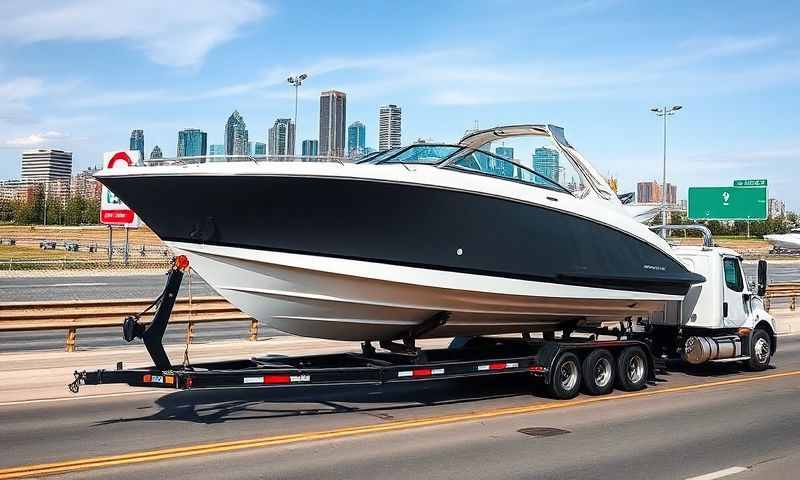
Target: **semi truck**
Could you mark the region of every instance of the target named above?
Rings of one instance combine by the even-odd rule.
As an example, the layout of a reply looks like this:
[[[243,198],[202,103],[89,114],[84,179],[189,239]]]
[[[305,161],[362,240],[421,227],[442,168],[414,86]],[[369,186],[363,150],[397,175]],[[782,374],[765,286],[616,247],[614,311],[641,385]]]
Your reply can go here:
[[[527,375],[533,381],[542,383],[550,396],[559,399],[573,398],[582,391],[591,395],[607,394],[614,390],[635,391],[645,388],[655,380],[657,372],[675,363],[693,365],[736,361],[744,369],[759,371],[767,368],[777,348],[775,321],[765,308],[763,298],[767,285],[767,262],[759,260],[756,280],[750,283],[744,278],[741,255],[730,249],[715,246],[711,233],[705,226],[655,226],[666,236],[669,230],[684,229],[699,232],[703,238],[702,246],[672,246],[677,257],[692,271],[706,277],[704,282],[693,286],[681,301],[665,302],[662,309],[623,319],[613,325],[587,327],[578,322],[555,332],[546,332],[539,338],[524,332],[519,336],[455,337],[447,348],[399,350],[377,348],[370,342],[363,342],[360,352],[296,356],[267,355],[254,358],[192,364],[173,364],[164,350],[162,340],[188,261],[185,257],[176,257],[169,271],[164,291],[150,307],[158,308],[149,324],[140,323],[140,315],[129,316],[123,323],[123,335],[126,340],[142,339],[154,363],[149,367],[125,369],[119,362],[114,370],[76,371],[68,388],[76,394],[81,385],[122,383],[137,387],[159,387],[177,389],[220,388],[263,388],[336,385],[374,385],[496,375]]]

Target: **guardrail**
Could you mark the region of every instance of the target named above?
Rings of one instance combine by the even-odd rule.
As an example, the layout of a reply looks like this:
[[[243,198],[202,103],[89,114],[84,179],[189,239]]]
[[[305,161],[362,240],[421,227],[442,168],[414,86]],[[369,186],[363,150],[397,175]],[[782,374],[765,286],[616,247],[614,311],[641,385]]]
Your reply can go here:
[[[764,297],[766,311],[769,311],[772,298],[773,299],[790,299],[789,309],[793,311],[796,309],[796,305],[797,297],[800,296],[800,283],[773,283],[768,285],[766,293]]]
[[[77,329],[82,328],[121,327],[124,317],[143,311],[152,301],[145,299],[130,299],[128,300],[105,300],[76,302],[72,301],[55,301],[31,303],[23,302],[14,302],[0,303],[0,332],[40,331],[45,330],[66,330],[66,352],[74,352],[77,344]],[[192,343],[194,325],[201,323],[236,321],[250,321],[248,340],[253,341],[258,340],[259,322],[239,310],[221,297],[177,298],[170,320],[170,324],[186,324],[186,343]],[[153,312],[149,312],[140,318],[145,324],[152,319]]]
[[[132,255],[127,263],[122,259],[114,259],[109,263],[108,258],[83,259],[42,257],[26,258],[11,258],[0,261],[0,271],[39,270],[70,270],[93,269],[167,269],[171,263],[171,257],[153,258],[137,258]]]

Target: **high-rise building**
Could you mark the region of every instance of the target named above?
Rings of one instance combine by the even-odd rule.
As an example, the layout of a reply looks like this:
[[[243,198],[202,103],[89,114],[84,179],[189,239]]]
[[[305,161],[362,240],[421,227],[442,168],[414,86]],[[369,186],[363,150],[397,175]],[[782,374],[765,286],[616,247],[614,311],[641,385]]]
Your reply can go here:
[[[265,143],[261,142],[255,142],[253,145],[253,155],[266,155],[267,153],[267,146]]]
[[[657,203],[661,201],[661,186],[658,182],[653,181],[649,182],[637,182],[637,192],[636,199],[637,203]]]
[[[365,125],[359,121],[355,121],[348,127],[347,132],[348,139],[347,148],[348,155],[359,155],[363,154],[366,146],[365,133]]]
[[[162,159],[163,157],[163,153],[159,146],[155,145],[151,152],[149,159],[154,160]]]
[[[495,148],[495,154],[501,157],[505,158],[509,160],[514,160],[514,148],[512,147],[499,146]]]
[[[670,205],[677,205],[677,186],[669,183],[667,183],[667,190],[666,203]]]
[[[138,150],[141,155],[140,161],[143,161],[145,157],[144,154],[145,149],[144,146],[144,131],[140,129],[136,129],[132,130],[130,138],[130,150]]]
[[[660,203],[662,200],[662,187],[660,183],[655,181],[649,182],[638,182],[636,200],[639,203]],[[666,197],[666,203],[672,205],[678,204],[677,199],[677,186],[667,183],[666,188],[667,192]]]
[[[101,194],[102,186],[93,175],[99,170],[96,168],[90,167],[85,170],[72,177],[70,188],[70,196],[79,196],[87,199],[100,200]]]
[[[378,149],[381,151],[401,146],[401,108],[394,104],[381,106],[379,112],[379,130]]]
[[[302,145],[302,156],[317,156],[319,151],[319,142],[316,140],[303,140]]]
[[[186,129],[178,132],[177,157],[194,157],[205,156],[207,153],[207,133],[197,129]]]
[[[532,159],[533,163],[533,168],[535,172],[548,178],[556,182],[561,182],[560,176],[559,153],[557,150],[546,147],[540,147],[535,149]],[[535,183],[548,183],[538,175],[534,180]]]
[[[222,144],[211,144],[209,147],[209,155],[214,156],[224,156],[225,154],[225,146]]]
[[[25,150],[22,155],[20,180],[24,182],[48,182],[58,180],[70,180],[72,167],[72,152],[52,149]]]
[[[239,112],[235,110],[230,116],[227,121],[225,129],[225,155],[239,155],[243,156],[248,155],[248,133],[246,124]]]
[[[268,131],[268,147],[269,155],[294,155],[295,135],[295,126],[291,119],[285,118],[278,118],[273,125]]]
[[[785,205],[784,201],[773,198],[768,198],[768,216],[771,218],[781,218],[785,216]]]
[[[328,156],[343,157],[345,148],[346,110],[346,93],[334,90],[321,92],[320,97],[319,145],[319,154],[323,156]]]

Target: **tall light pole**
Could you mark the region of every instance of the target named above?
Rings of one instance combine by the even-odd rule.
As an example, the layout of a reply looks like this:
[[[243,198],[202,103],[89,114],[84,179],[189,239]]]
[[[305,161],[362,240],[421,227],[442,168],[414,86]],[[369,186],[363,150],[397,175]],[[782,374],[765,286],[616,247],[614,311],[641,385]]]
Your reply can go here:
[[[308,75],[304,73],[296,76],[292,76],[288,77],[287,82],[291,85],[295,87],[295,108],[294,119],[295,137],[297,131],[298,101],[298,95],[299,87],[304,80],[308,78]],[[296,137],[294,140],[293,150],[296,145]]]
[[[662,181],[661,204],[661,214],[662,226],[667,225],[667,216],[666,199],[667,195],[666,172],[667,133],[667,118],[682,108],[682,105],[676,105],[669,107],[664,105],[662,108],[654,107],[649,110],[655,113],[658,117],[663,117],[663,160]],[[666,231],[662,229],[662,236],[665,236]]]

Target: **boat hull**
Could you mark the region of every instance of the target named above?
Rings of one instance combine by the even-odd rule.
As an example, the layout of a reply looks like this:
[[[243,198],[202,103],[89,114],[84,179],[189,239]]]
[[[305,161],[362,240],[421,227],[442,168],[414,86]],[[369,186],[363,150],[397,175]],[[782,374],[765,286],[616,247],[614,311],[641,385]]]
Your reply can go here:
[[[227,299],[248,314],[273,328],[296,335],[339,340],[362,341],[396,339],[439,312],[449,312],[448,322],[424,336],[443,337],[544,331],[561,329],[568,325],[593,325],[662,310],[666,302],[681,298],[669,295],[543,283],[448,272],[341,259],[175,242],[167,242],[174,251],[188,256],[193,269]]]
[[[693,283],[704,281],[656,243],[663,242],[629,217],[564,193],[430,167],[306,165],[254,165],[255,174],[238,165],[223,167],[237,174],[213,172],[217,166],[198,166],[192,174],[153,174],[157,169],[130,170],[118,175],[103,175],[98,178],[125,202],[170,246],[187,254],[194,269],[217,291],[250,315],[282,331],[306,336],[350,340],[394,339],[441,311],[450,312],[450,320],[430,336],[473,335],[554,329],[583,321],[600,322],[663,308],[663,301],[680,300]]]

